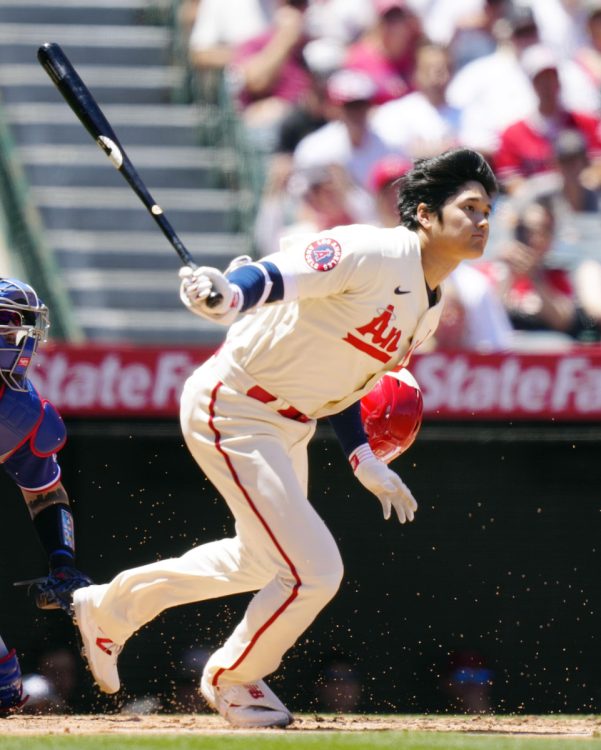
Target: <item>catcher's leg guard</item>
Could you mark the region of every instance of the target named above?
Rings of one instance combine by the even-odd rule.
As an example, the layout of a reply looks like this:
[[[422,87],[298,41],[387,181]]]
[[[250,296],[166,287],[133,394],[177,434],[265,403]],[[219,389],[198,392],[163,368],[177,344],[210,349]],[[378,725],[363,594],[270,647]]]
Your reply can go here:
[[[23,695],[23,688],[21,670],[15,649],[13,649],[0,659],[0,716],[16,710],[23,706],[29,696]]]

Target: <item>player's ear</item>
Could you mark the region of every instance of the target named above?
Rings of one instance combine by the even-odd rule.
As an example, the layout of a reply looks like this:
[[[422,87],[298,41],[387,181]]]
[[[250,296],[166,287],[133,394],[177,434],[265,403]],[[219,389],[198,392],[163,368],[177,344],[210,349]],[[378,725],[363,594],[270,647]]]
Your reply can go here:
[[[427,229],[431,228],[432,224],[430,216],[430,212],[427,205],[423,202],[418,204],[416,212],[416,217],[419,224],[422,228]]]

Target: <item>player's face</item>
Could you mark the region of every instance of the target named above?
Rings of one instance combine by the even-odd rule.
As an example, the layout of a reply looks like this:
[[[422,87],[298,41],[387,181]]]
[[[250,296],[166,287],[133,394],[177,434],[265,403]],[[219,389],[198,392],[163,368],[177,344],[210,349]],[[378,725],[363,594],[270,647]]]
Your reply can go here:
[[[17,338],[20,332],[18,329],[23,323],[21,314],[19,312],[13,311],[0,310],[0,333],[8,343],[14,345],[18,343]]]
[[[462,186],[456,194],[447,200],[442,209],[442,221],[433,217],[432,232],[432,239],[438,246],[442,250],[449,255],[449,260],[459,260],[479,258],[483,254],[489,235],[489,220],[491,212],[491,200],[484,188],[479,182],[473,181]]]

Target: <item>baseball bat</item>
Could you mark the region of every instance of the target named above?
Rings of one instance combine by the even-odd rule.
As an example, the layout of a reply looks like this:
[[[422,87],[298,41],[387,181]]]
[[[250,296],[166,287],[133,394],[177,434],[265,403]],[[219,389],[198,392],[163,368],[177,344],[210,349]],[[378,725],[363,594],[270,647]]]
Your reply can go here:
[[[38,60],[72,110],[95,141],[108,157],[112,164],[122,175],[146,208],[178,255],[184,265],[194,269],[198,267],[188,250],[179,237],[166,217],[161,207],[156,203],[124,149],[112,127],[88,88],[76,71],[58,43],[45,43],[38,49],[37,56]],[[221,301],[222,295],[212,291],[207,300],[208,306],[213,307]]]

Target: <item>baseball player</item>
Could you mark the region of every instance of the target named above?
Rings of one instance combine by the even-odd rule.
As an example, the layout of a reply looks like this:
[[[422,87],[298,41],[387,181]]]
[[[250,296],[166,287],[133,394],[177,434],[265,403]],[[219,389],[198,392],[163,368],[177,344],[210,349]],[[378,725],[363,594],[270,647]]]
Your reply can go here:
[[[188,378],[181,397],[181,423],[185,441],[195,460],[225,499],[235,519],[235,536],[195,547],[182,556],[120,572],[110,583],[77,589],[72,600],[88,663],[100,689],[111,694],[120,688],[116,659],[131,634],[168,607],[244,592],[257,592],[231,636],[208,660],[199,686],[207,702],[235,727],[285,726],[293,720],[290,712],[262,680],[278,667],[283,656],[337,591],[344,569],[334,538],[307,498],[307,447],[319,418],[329,417],[357,479],[380,500],[387,520],[393,507],[401,523],[412,521],[418,505],[407,486],[371,449],[360,417],[360,401],[384,374],[407,365],[412,351],[434,333],[442,310],[442,280],[464,259],[480,258],[487,242],[492,198],[498,188],[491,169],[478,152],[460,148],[420,162],[404,177],[399,193],[400,227],[382,228],[360,225],[339,227],[316,234],[285,237],[279,251],[257,262],[235,263],[224,274],[214,268],[182,269],[181,299],[192,312],[230,327],[223,346]]]
[[[70,610],[72,592],[78,586],[91,584],[90,579],[75,567],[75,533],[69,499],[61,480],[61,471],[55,455],[66,441],[65,425],[55,407],[36,392],[27,375],[38,345],[45,337],[48,326],[48,311],[31,286],[16,279],[0,278],[0,464],[21,490],[37,533],[48,557],[49,573],[46,577],[27,582],[32,587],[37,606],[43,609],[57,609]],[[20,667],[15,649],[9,650],[0,637],[0,712],[19,708],[24,701]]]

